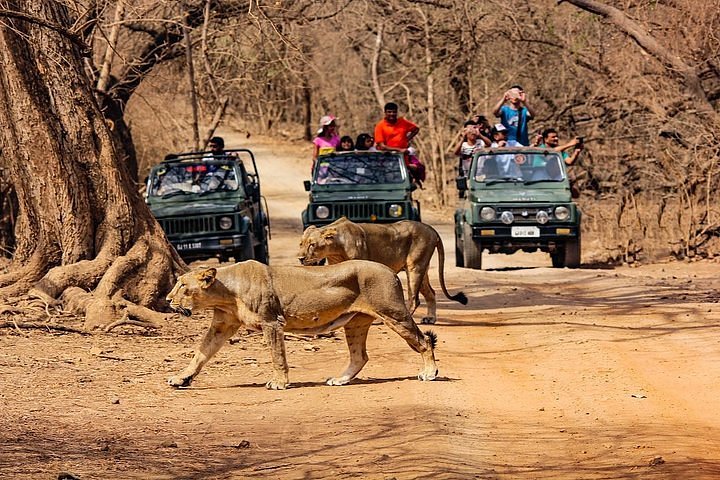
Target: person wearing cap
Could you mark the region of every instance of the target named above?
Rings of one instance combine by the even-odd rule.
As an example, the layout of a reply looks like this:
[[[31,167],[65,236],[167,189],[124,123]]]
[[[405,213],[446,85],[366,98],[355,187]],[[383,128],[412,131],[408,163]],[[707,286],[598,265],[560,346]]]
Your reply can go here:
[[[407,155],[410,142],[419,132],[419,127],[415,124],[403,117],[398,117],[398,105],[389,101],[384,107],[384,118],[376,124],[374,134],[377,151],[395,151],[405,154],[407,159]]]
[[[317,136],[313,141],[314,148],[313,151],[313,169],[318,155],[321,155],[334,152],[340,143],[340,137],[337,130],[337,120],[335,116],[327,115],[321,118],[320,123],[320,127],[317,132]]]
[[[516,142],[524,147],[529,145],[528,121],[535,117],[535,112],[528,103],[526,94],[520,85],[516,85],[505,92],[503,96],[498,102],[492,113],[499,118],[502,124],[507,130],[507,140],[510,142]]]

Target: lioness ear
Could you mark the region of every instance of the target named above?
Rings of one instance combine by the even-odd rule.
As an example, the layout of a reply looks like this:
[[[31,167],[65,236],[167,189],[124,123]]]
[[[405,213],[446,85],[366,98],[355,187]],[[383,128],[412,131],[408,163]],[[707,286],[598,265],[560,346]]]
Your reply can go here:
[[[337,230],[334,228],[328,228],[321,233],[321,237],[324,239],[328,239],[332,238],[337,234]]]
[[[304,231],[304,233],[308,233],[313,231],[318,229],[317,228],[315,225],[309,225]]]
[[[216,276],[217,270],[214,268],[210,268],[201,272],[197,275],[197,279],[199,283],[201,288],[206,289],[210,287],[214,283]]]

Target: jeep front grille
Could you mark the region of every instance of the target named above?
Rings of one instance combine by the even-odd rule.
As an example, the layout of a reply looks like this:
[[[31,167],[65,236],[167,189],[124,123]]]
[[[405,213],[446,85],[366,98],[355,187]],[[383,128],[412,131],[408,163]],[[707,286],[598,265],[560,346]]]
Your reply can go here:
[[[379,218],[385,217],[384,204],[366,203],[352,203],[350,204],[337,204],[333,205],[333,218],[338,218],[345,216],[349,219],[368,219],[373,215]]]
[[[204,216],[185,218],[162,219],[158,221],[168,237],[169,236],[190,233],[210,233],[218,231],[217,224],[217,216],[211,215],[213,216]]]

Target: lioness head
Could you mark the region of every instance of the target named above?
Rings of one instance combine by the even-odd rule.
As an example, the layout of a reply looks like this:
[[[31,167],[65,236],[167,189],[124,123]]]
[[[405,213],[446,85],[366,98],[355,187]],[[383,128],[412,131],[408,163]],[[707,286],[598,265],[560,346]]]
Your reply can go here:
[[[314,226],[309,226],[303,233],[300,243],[300,248],[298,258],[303,265],[320,265],[330,252],[331,254],[336,244],[337,229],[333,227],[327,227],[320,229]]]
[[[190,272],[179,277],[175,285],[166,298],[170,305],[171,309],[186,316],[190,316],[194,307],[202,307],[201,300],[205,295],[206,291],[215,281],[217,270],[213,267],[196,272]]]

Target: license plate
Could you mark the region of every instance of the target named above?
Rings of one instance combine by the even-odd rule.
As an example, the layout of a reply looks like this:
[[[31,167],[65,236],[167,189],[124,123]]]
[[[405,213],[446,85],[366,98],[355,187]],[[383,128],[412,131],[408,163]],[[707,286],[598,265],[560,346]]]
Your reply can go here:
[[[185,250],[198,249],[202,246],[201,242],[190,242],[186,243],[182,243],[175,245],[176,250],[180,251],[181,250]]]
[[[540,231],[538,227],[532,226],[516,226],[511,228],[511,236],[519,238],[538,237],[540,236]]]

